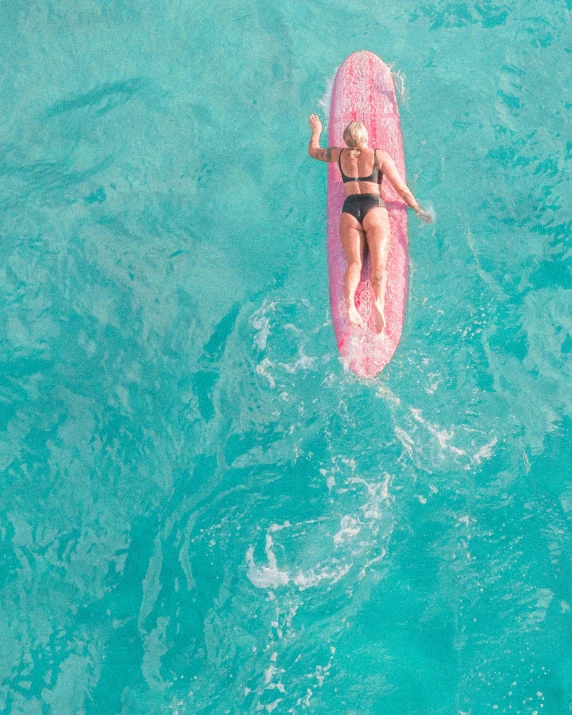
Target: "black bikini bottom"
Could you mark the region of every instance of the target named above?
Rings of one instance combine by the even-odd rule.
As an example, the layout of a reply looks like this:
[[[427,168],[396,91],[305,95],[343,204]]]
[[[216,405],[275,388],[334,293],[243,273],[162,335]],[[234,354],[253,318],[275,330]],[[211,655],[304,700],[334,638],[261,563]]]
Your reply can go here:
[[[352,194],[345,199],[342,209],[342,213],[348,213],[356,218],[361,224],[369,211],[373,208],[378,207],[387,207],[380,195],[369,193],[365,194]]]

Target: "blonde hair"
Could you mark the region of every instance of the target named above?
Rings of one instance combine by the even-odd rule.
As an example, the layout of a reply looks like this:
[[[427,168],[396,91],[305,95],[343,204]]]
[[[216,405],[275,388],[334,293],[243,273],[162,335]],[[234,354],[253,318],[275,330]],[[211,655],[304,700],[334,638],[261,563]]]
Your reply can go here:
[[[352,121],[345,129],[343,133],[343,138],[350,151],[350,155],[355,158],[359,156],[361,149],[368,143],[368,133],[364,124],[359,121]]]

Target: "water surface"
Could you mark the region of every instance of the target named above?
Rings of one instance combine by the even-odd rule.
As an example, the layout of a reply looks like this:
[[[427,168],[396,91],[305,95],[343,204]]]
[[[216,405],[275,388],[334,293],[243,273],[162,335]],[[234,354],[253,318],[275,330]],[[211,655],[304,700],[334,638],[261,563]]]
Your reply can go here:
[[[572,708],[570,516],[572,296],[570,249],[570,2],[337,2],[310,4],[287,0],[214,5],[200,0],[23,2],[2,5],[0,159],[2,426],[0,706],[13,715],[318,713],[416,715],[563,714]],[[339,362],[328,308],[324,165],[307,157],[308,114],[320,110],[336,68],[351,51],[373,50],[404,80],[400,104],[409,183],[421,202],[432,202],[439,220],[429,227],[410,220],[410,297],[401,345],[388,368],[372,383],[346,373]]]

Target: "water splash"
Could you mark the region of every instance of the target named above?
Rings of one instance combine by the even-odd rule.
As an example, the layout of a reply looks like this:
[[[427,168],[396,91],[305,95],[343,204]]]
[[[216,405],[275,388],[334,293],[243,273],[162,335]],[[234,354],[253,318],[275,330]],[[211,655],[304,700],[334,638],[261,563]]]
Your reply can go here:
[[[323,112],[325,118],[324,127],[326,130],[329,120],[329,116],[331,105],[331,101],[334,83],[339,66],[338,65],[332,75],[326,79],[326,87],[322,98],[318,100],[318,105]]]
[[[432,201],[424,201],[423,200],[422,205],[425,211],[431,216],[433,224],[435,222],[437,218],[437,214]]]
[[[389,66],[395,89],[400,99],[402,104],[405,108],[409,109],[409,93],[406,84],[406,78],[405,73],[401,70],[394,70],[394,63],[387,65]]]

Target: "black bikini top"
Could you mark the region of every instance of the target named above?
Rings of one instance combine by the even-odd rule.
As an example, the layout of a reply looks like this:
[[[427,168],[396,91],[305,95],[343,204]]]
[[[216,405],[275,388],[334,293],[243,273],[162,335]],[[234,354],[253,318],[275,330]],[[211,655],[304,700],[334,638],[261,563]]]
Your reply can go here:
[[[366,177],[350,177],[345,175],[341,167],[341,157],[343,149],[340,152],[338,160],[338,164],[342,177],[343,183],[366,181],[381,184],[383,175],[379,168],[377,160],[376,150],[374,150],[374,166],[371,174]]]

